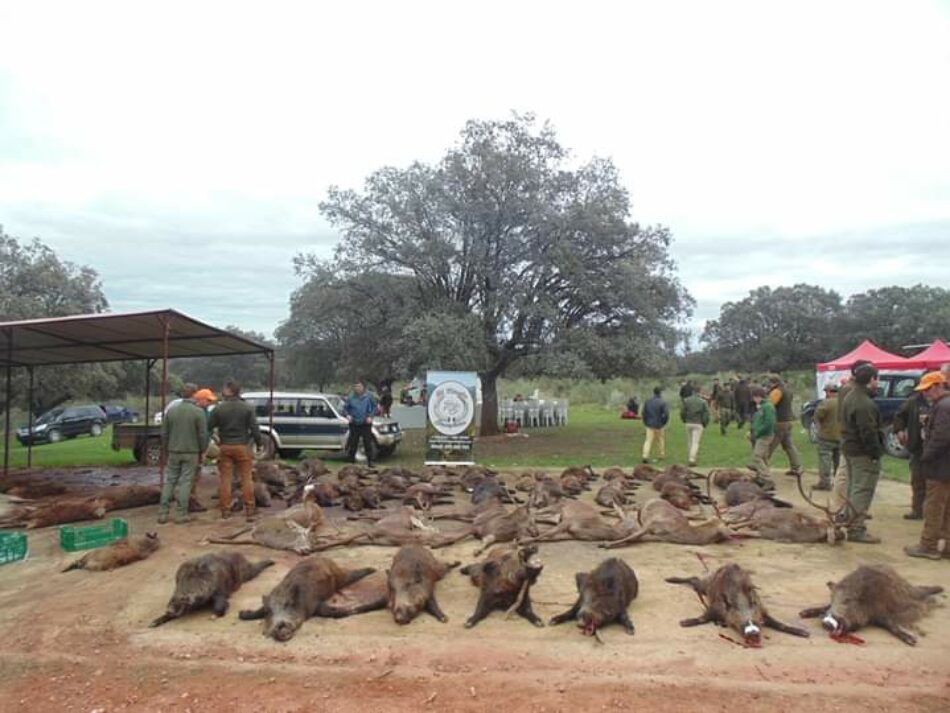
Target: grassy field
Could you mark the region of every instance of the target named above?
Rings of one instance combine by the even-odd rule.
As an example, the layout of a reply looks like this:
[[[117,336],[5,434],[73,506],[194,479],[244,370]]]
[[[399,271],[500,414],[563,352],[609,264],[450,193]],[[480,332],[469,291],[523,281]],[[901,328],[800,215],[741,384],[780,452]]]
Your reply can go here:
[[[563,427],[526,429],[523,435],[511,436],[503,435],[480,439],[476,445],[476,460],[492,467],[511,469],[532,467],[558,469],[571,465],[590,464],[598,468],[617,464],[627,467],[639,462],[644,435],[643,423],[638,420],[620,420],[618,410],[589,404],[571,407],[569,425]],[[108,428],[100,438],[83,436],[56,444],[39,445],[33,448],[33,466],[41,468],[80,466],[125,466],[134,464],[131,450],[115,451],[111,450],[111,432]],[[698,459],[699,467],[743,467],[749,462],[748,430],[740,432],[732,424],[725,436],[721,435],[718,425],[711,425],[704,433]],[[424,434],[420,431],[407,431],[405,439],[388,463],[412,467],[420,467],[425,453]],[[686,463],[686,441],[684,428],[675,415],[667,431],[667,463]],[[794,438],[806,469],[817,469],[817,453],[801,428],[795,427]],[[907,463],[887,456],[884,460],[884,477],[907,481]],[[17,443],[11,448],[10,467],[26,467],[26,449]],[[780,474],[787,469],[787,459],[781,450],[773,458],[773,469]],[[304,455],[328,456],[324,453],[306,451]]]

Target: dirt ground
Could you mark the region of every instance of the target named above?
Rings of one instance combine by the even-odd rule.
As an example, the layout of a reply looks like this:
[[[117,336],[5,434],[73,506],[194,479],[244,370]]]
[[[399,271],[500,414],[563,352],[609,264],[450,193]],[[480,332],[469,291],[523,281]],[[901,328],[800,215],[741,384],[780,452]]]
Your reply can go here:
[[[839,644],[829,639],[814,620],[806,624],[813,637],[801,639],[769,631],[762,649],[745,649],[720,636],[716,627],[680,628],[678,620],[700,614],[698,599],[688,588],[666,584],[665,576],[702,574],[701,554],[711,568],[732,560],[750,569],[773,616],[796,624],[799,609],[827,601],[826,580],[839,578],[861,563],[890,563],[913,583],[950,585],[950,562],[908,559],[900,550],[919,535],[919,523],[902,520],[909,496],[906,484],[881,482],[870,529],[884,538],[884,545],[792,545],[755,541],[700,547],[647,543],[616,551],[637,571],[641,593],[629,609],[638,631],[631,638],[619,626],[605,629],[603,646],[571,626],[536,628],[523,620],[496,613],[470,631],[461,625],[474,609],[477,591],[458,572],[450,572],[438,587],[439,600],[450,621],[442,625],[424,614],[409,626],[397,626],[385,610],[343,620],[312,619],[285,645],[262,637],[260,623],[238,621],[237,610],[259,606],[261,595],[270,590],[299,558],[250,545],[239,549],[252,559],[273,558],[278,563],[232,596],[229,614],[219,620],[203,611],[153,630],[146,625],[166,607],[177,567],[184,559],[225,546],[198,544],[202,537],[222,526],[211,511],[187,526],[155,526],[156,507],[124,511],[134,534],[157,528],[164,545],[151,559],[111,573],[59,572],[74,556],[60,550],[56,528],[29,532],[29,559],[0,567],[0,711],[386,711],[448,710],[573,711],[604,710],[691,711],[950,711],[950,608],[939,606],[920,623],[927,635],[911,648],[875,627],[861,632],[865,645]],[[575,597],[574,572],[593,568],[606,554],[588,543],[564,542],[541,545],[545,569],[533,592],[536,611],[545,619],[569,607]],[[394,548],[356,547],[328,553],[343,565],[387,567]],[[104,482],[151,482],[154,472],[134,470],[71,473],[68,478]],[[441,557],[469,562],[476,545],[471,540],[442,551]],[[799,503],[792,479],[781,476],[780,493]],[[210,505],[214,478],[206,474],[200,495]]]

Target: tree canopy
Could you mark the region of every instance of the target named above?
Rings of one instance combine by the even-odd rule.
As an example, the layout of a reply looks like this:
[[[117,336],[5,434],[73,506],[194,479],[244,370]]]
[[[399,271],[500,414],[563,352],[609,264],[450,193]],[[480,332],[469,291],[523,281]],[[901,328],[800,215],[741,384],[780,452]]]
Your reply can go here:
[[[23,243],[4,233],[0,226],[0,322],[103,312],[109,307],[97,273],[93,268],[61,260],[51,248],[38,239]],[[36,369],[34,386],[34,409],[40,411],[75,395],[106,396],[114,389],[119,377],[119,371],[114,365],[68,365]],[[23,408],[27,406],[27,375],[16,369],[13,380],[14,403]],[[5,408],[6,394],[0,393],[0,412]],[[0,392],[5,388],[5,383],[0,383]]]
[[[692,307],[692,300],[676,279],[669,249],[671,234],[662,226],[644,227],[630,220],[630,200],[610,160],[595,158],[575,167],[550,126],[538,126],[531,115],[500,121],[468,121],[457,143],[434,165],[415,163],[406,168],[383,168],[370,175],[361,192],[332,187],[320,210],[343,235],[332,268],[302,256],[297,264],[313,266],[312,278],[329,269],[336,277],[357,280],[368,274],[389,274],[403,279],[416,317],[430,320],[424,330],[455,328],[461,324],[478,341],[466,347],[460,361],[479,365],[484,389],[483,434],[496,431],[496,379],[519,359],[560,349],[569,351],[574,331],[609,340],[618,334],[636,338],[639,348],[659,353],[661,340]]]

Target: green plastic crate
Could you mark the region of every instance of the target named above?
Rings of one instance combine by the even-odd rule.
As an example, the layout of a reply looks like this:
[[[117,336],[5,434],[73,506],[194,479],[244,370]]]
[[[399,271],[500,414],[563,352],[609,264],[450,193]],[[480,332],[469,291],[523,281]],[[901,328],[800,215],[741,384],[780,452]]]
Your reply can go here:
[[[129,528],[126,520],[119,518],[113,518],[107,524],[84,527],[64,526],[60,528],[60,544],[64,550],[71,552],[101,547],[128,536]]]
[[[0,564],[4,564],[24,559],[27,554],[27,537],[24,533],[16,532],[10,533],[0,533]]]

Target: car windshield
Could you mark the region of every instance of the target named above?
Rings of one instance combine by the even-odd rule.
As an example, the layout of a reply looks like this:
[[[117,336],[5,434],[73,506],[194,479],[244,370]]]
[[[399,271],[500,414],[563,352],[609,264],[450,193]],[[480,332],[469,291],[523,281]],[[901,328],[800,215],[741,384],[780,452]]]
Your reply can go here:
[[[36,419],[35,423],[38,425],[50,423],[54,421],[60,417],[63,412],[63,409],[55,409],[44,414]]]

